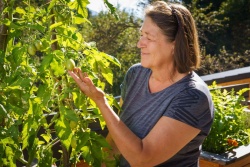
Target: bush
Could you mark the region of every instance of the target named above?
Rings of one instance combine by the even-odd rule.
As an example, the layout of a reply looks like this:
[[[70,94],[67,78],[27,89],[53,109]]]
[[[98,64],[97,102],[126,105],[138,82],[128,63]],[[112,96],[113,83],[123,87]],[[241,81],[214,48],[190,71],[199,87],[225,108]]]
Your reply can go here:
[[[244,88],[235,93],[234,89],[228,91],[217,86],[215,82],[210,86],[211,90],[210,89],[215,108],[215,115],[213,124],[210,133],[203,143],[202,149],[209,152],[216,153],[220,154],[238,147],[244,145],[249,144],[249,135],[247,129],[247,123],[246,125],[247,117],[245,110],[248,106],[244,106],[242,102],[245,100],[243,94],[250,90],[249,88]]]

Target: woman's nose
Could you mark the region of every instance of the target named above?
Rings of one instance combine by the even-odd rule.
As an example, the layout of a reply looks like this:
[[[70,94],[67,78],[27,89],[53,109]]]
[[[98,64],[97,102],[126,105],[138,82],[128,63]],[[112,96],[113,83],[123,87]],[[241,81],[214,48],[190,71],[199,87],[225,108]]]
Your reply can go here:
[[[138,43],[137,41],[137,46],[138,48],[142,48],[145,47],[145,40],[144,42],[143,37],[140,37]]]

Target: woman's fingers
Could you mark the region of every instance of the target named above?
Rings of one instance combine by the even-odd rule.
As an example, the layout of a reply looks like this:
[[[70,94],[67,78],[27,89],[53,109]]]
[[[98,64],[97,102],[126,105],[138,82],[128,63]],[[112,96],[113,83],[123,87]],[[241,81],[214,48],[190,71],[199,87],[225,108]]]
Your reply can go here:
[[[91,87],[95,85],[93,84],[92,80],[88,77],[87,73],[82,73],[80,69],[78,68],[76,68],[72,71],[68,71],[68,73],[75,81],[83,92],[86,86],[88,86],[89,88],[93,88]]]
[[[81,80],[84,81],[85,76],[84,75],[80,69],[78,70],[78,74]]]
[[[79,76],[77,75],[76,74],[76,73],[72,71],[68,71],[68,73],[75,81],[79,86],[82,82],[83,82]]]
[[[103,91],[95,86],[93,82],[88,76],[86,72],[82,73],[82,71],[78,68],[76,68],[72,71],[68,71],[68,74],[74,79],[81,91],[85,94],[90,98],[95,101],[95,100],[98,101],[103,100],[104,95],[105,95]]]
[[[88,75],[85,71],[85,73],[83,73],[84,77],[88,77]]]

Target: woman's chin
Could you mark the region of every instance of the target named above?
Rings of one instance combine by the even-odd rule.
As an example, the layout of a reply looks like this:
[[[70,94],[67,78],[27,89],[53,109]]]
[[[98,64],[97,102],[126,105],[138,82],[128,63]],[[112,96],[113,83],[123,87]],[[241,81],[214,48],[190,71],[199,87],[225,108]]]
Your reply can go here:
[[[149,68],[150,67],[148,63],[141,61],[141,66],[145,68]]]

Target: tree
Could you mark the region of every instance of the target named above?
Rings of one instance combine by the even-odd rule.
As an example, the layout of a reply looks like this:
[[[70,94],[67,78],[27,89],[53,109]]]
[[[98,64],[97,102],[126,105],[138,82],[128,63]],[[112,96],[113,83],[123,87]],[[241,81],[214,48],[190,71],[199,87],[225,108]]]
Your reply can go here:
[[[230,52],[236,52],[243,53],[248,50],[250,45],[250,41],[248,37],[250,32],[250,27],[249,29],[250,21],[249,17],[250,11],[250,2],[247,0],[236,1],[234,0],[212,0],[214,1],[202,0],[204,1],[198,0],[193,1],[187,0],[182,0],[186,5],[191,7],[190,9],[194,16],[200,30],[202,30],[203,34],[199,34],[207,40],[201,40],[203,46],[206,46],[207,53],[212,54],[219,53],[220,49],[224,47]],[[204,24],[199,24],[203,22]],[[203,17],[196,17],[201,16]]]
[[[250,33],[250,17],[249,19],[250,11],[250,1],[248,0],[242,0],[238,1],[234,0],[227,0],[222,6],[221,8],[226,11],[224,15],[229,18],[228,23],[229,27],[226,27],[227,35],[224,39],[231,42],[227,45],[226,46],[230,51],[235,52],[243,53],[250,48],[250,37],[249,39]]]
[[[200,75],[204,75],[216,73],[243,67],[250,66],[250,51],[248,50],[247,50],[243,53],[239,53],[235,52],[233,53],[229,52],[224,48],[226,47],[222,47],[222,48],[218,54],[214,55],[208,54],[206,53],[204,47],[202,50],[201,67],[196,72]]]

